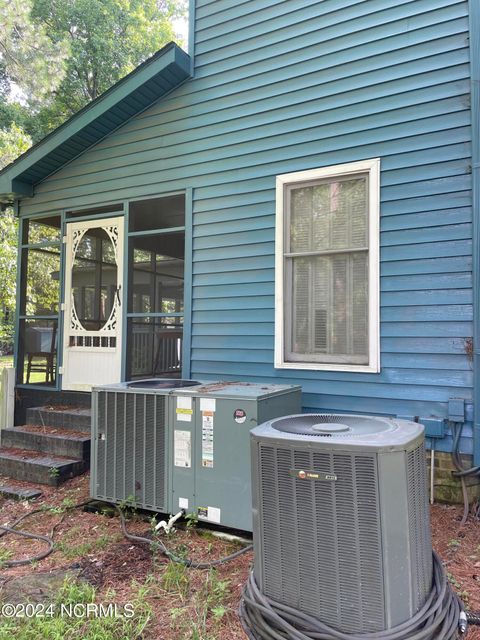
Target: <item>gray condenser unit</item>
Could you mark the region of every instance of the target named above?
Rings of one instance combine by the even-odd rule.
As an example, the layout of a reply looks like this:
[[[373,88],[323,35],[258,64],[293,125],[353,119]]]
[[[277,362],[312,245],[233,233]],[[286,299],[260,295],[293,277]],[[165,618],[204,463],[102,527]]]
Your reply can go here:
[[[92,393],[92,427],[91,494],[93,498],[117,503],[130,500],[138,507],[162,513],[176,513],[183,510],[209,523],[246,530],[252,530],[251,502],[250,429],[262,422],[301,410],[301,388],[297,385],[275,385],[244,382],[210,382],[202,384],[198,381],[153,379],[109,385],[95,388]]]
[[[176,512],[182,508],[197,516],[199,520],[236,529],[252,531],[250,447],[250,430],[265,421],[301,410],[301,387],[297,385],[281,385],[231,381],[210,383],[177,391],[172,419],[171,462],[171,511]]]
[[[171,414],[171,394],[176,389],[200,385],[198,381],[171,379],[152,379],[93,388],[92,393],[92,429],[90,493],[93,498],[117,503],[131,501],[141,508],[164,512],[169,511],[169,446]]]
[[[361,633],[383,631],[411,618],[425,602],[432,585],[432,554],[426,480],[423,425],[406,421],[355,415],[320,415],[306,414],[285,417],[266,422],[251,431],[255,562],[254,574],[261,591],[270,598],[311,615],[325,623],[346,633]]]

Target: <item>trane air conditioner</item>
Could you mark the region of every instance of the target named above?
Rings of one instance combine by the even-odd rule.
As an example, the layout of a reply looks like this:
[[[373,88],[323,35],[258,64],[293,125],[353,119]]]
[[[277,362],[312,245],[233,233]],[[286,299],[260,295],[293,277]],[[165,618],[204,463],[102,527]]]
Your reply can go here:
[[[264,423],[251,431],[255,562],[254,575],[261,592],[270,599],[306,613],[343,632],[360,634],[388,629],[410,619],[425,603],[432,584],[432,553],[426,483],[426,466],[422,425],[400,420],[354,415],[316,415],[308,414],[284,417]]]

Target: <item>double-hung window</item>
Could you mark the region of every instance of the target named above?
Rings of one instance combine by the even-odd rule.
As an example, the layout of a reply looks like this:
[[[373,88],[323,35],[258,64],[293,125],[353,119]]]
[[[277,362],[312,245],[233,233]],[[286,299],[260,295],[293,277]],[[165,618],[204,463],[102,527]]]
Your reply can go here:
[[[369,372],[379,372],[379,182],[380,160],[370,160],[277,176],[276,277],[276,323],[275,366],[280,368],[337,370]]]

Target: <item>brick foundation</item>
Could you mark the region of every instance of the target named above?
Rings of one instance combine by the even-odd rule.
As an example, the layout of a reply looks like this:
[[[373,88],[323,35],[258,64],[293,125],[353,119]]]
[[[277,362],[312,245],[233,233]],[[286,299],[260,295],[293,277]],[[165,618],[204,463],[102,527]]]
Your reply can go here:
[[[435,501],[453,504],[463,503],[462,489],[460,480],[451,475],[455,470],[450,453],[440,452],[436,451],[434,456],[435,472],[435,484],[434,493]],[[467,489],[470,503],[475,499],[480,498],[480,477],[466,478]],[[461,458],[465,468],[472,466],[473,462],[472,455],[462,455]],[[427,451],[428,481],[428,486],[430,490],[430,451]]]

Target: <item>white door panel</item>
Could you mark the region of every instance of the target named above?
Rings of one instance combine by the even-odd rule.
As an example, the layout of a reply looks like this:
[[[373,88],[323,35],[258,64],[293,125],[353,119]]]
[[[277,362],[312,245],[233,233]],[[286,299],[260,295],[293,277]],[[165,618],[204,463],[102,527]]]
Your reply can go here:
[[[67,224],[66,248],[65,296],[62,389],[88,391],[95,385],[118,382],[121,378],[122,297],[123,289],[123,249],[124,221],[123,216],[93,221],[72,222]]]

